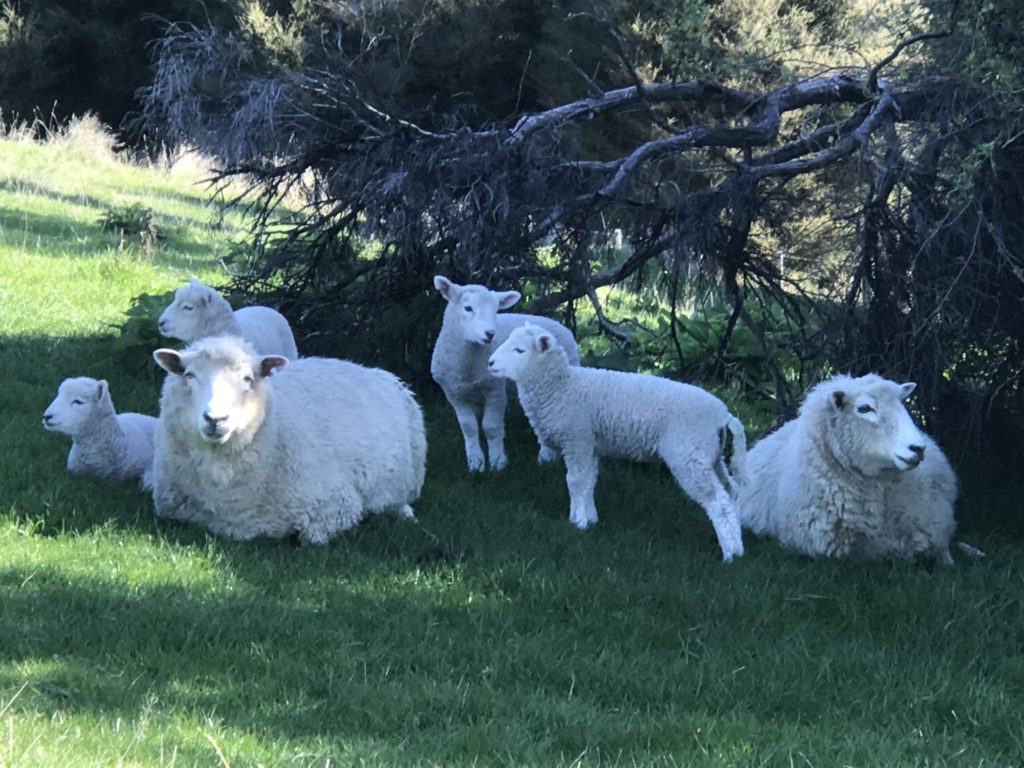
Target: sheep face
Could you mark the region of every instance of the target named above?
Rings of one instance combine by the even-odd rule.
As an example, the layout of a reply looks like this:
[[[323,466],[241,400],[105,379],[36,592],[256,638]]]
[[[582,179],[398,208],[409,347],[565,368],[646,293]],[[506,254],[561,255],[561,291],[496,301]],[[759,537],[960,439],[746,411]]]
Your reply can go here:
[[[554,339],[550,334],[538,327],[528,323],[513,330],[505,342],[499,346],[491,356],[488,363],[488,370],[492,375],[518,381],[526,371],[538,361],[542,355],[550,354],[557,345]]]
[[[200,337],[204,317],[219,296],[215,290],[192,278],[187,284],[176,290],[173,301],[159,317],[158,326],[160,334],[166,337],[179,339],[188,342]]]
[[[68,378],[59,386],[57,396],[47,408],[42,419],[42,424],[46,429],[71,435],[80,434],[97,415],[114,413],[107,382],[86,377]]]
[[[481,285],[471,285],[461,286],[453,283],[443,276],[434,276],[434,286],[449,303],[445,318],[446,325],[450,323],[465,341],[476,345],[485,346],[491,343],[496,333],[496,316],[498,311],[507,309],[520,300],[521,294],[516,291],[494,292]]]
[[[899,384],[872,376],[866,386],[858,386],[864,379],[851,381],[852,386],[832,390],[830,404],[834,416],[830,429],[830,438],[837,455],[843,455],[861,472],[868,475],[876,475],[886,470],[908,471],[917,467],[924,458],[926,440],[911,418],[903,403],[916,387],[914,383]]]
[[[159,365],[172,375],[179,377],[177,395],[186,401],[185,413],[200,440],[213,445],[224,445],[237,435],[252,435],[262,422],[265,406],[262,380],[288,361],[282,356],[257,357],[230,340],[213,338],[201,341],[182,352],[169,349],[158,349],[153,355]]]

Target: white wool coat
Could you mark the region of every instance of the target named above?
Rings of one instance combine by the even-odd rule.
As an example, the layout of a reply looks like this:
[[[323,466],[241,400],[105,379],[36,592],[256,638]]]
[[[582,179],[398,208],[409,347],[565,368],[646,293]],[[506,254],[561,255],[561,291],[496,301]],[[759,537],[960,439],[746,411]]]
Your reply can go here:
[[[873,386],[899,386],[873,375],[856,379],[839,375],[808,391],[798,416],[756,443],[747,456],[750,481],[740,489],[740,512],[743,525],[754,533],[771,537],[787,548],[812,556],[851,556],[907,559],[924,555],[950,566],[949,543],[955,529],[954,509],[958,483],[952,468],[936,442],[920,431],[914,441],[924,448],[923,459],[915,468],[903,471],[894,467],[869,469],[858,457],[862,447],[845,435],[844,422],[857,418],[851,408],[859,393],[870,392]],[[837,408],[832,394],[838,389],[845,393],[844,409]]]
[[[154,417],[137,413],[116,413],[106,382],[86,377],[66,379],[61,385],[57,396],[44,415],[43,425],[49,430],[63,432],[72,437],[72,444],[67,457],[66,467],[70,473],[96,476],[110,482],[139,479],[144,487],[150,487],[154,447],[154,435],[158,420]],[[72,419],[69,410],[74,407],[82,410]],[[81,406],[72,406],[71,401],[76,399],[82,402]]]
[[[552,334],[565,351],[569,364],[579,366],[578,346],[570,330],[556,321],[536,315],[503,312],[496,315],[494,340],[486,345],[469,343],[457,331],[450,317],[460,311],[457,306],[449,304],[445,309],[444,320],[434,348],[431,360],[431,375],[448,397],[481,405],[485,402],[488,391],[507,388],[511,385],[503,379],[492,376],[488,371],[488,358],[507,338],[514,329],[529,323]]]
[[[322,544],[371,513],[394,511],[412,517],[409,505],[419,497],[425,475],[426,439],[421,410],[408,388],[389,372],[335,359],[305,358],[288,364],[252,384],[259,397],[259,414],[250,427],[218,446],[200,440],[188,403],[187,384],[182,376],[169,374],[163,387],[159,428],[157,432],[153,496],[156,515],[201,523],[215,533],[238,540],[257,536],[284,537],[296,532],[303,543]],[[198,349],[217,354],[239,355],[239,340],[209,339],[189,347],[185,353]]]
[[[286,318],[273,308],[262,306],[252,306],[233,310],[227,300],[214,289],[193,278],[176,291],[174,299],[161,315],[158,325],[163,335],[190,343],[199,339],[214,336],[239,336],[247,340],[257,354],[278,354],[293,360],[299,357],[293,333]]]
[[[565,458],[570,496],[570,521],[584,529],[598,519],[592,496],[597,475],[597,457],[615,457],[644,461],[663,460],[682,489],[704,508],[714,527],[725,561],[743,554],[740,524],[732,498],[745,478],[745,431],[721,400],[699,387],[648,375],[572,366],[564,353],[542,329],[530,326],[518,329],[490,358],[491,373],[515,378],[526,414],[541,443],[560,451]]]

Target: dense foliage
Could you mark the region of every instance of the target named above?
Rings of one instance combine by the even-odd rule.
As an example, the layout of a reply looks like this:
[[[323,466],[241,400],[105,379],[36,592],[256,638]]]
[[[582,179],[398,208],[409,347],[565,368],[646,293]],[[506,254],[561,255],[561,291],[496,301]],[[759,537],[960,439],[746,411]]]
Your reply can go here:
[[[626,286],[668,308],[660,366],[681,373],[720,371],[737,327],[747,333],[768,379],[760,384],[784,411],[812,378],[830,368],[879,371],[921,381],[920,407],[933,427],[977,434],[985,417],[1021,414],[1022,264],[1019,225],[1019,27],[1012,2],[891,2],[834,2],[603,2],[408,0],[390,3],[295,4],[290,14],[250,14],[238,29],[173,24],[155,50],[156,79],[145,94],[143,128],[172,144],[191,143],[221,159],[224,179],[247,178],[261,195],[250,272],[239,287],[289,300],[294,319],[319,349],[381,360],[408,374],[424,371],[432,329],[421,318],[437,311],[427,287],[434,271],[468,280],[525,286],[535,309],[588,312],[612,340],[636,339],[638,332],[604,307],[609,286]],[[681,307],[727,306],[723,332],[699,362],[684,355]]]

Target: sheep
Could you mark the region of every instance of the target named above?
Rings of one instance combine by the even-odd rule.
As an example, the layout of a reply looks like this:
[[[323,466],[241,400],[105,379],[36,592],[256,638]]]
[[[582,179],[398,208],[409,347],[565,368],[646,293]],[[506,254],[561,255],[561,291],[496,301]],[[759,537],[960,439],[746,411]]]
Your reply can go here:
[[[135,413],[115,413],[107,381],[84,377],[67,378],[59,385],[57,396],[46,409],[42,418],[42,424],[45,429],[70,435],[73,441],[67,460],[67,468],[71,473],[94,475],[110,482],[139,478],[144,488],[151,487],[151,473],[154,451],[154,434],[157,423],[156,417]]]
[[[292,362],[279,355],[257,356],[246,341],[237,337],[209,337],[192,343],[183,351],[159,349],[154,352],[155,361],[168,373],[162,389],[153,472],[153,499],[156,516],[201,523],[213,533],[240,540],[261,536],[280,538],[296,534],[303,544],[325,544],[335,535],[354,526],[368,514],[389,511],[414,520],[411,504],[418,499],[424,480],[427,444],[422,413],[411,392],[398,378],[385,371],[335,359],[311,357]]]
[[[915,383],[895,383],[873,373],[857,378],[839,374],[809,390],[796,417],[755,444],[748,456],[750,480],[740,491],[741,523],[753,533],[773,538],[786,547],[811,556],[913,559],[930,558],[943,565],[953,565],[948,546],[955,527],[953,508],[958,489],[957,477],[937,444],[916,426],[902,403],[915,389]]]
[[[454,411],[463,435],[468,469],[474,473],[489,467],[480,440],[481,421],[491,470],[501,470],[508,464],[504,446],[504,423],[509,385],[487,374],[487,362],[491,352],[503,343],[513,329],[529,321],[547,330],[564,349],[572,365],[579,365],[579,352],[571,331],[554,321],[540,316],[498,312],[514,305],[522,296],[516,291],[495,292],[481,285],[458,285],[439,275],[433,278],[434,286],[447,301],[442,326],[435,344],[431,361],[431,375],[443,391]],[[558,460],[558,453],[541,438],[538,463]]]
[[[217,291],[191,277],[189,282],[177,289],[172,302],[158,318],[158,328],[161,335],[189,343],[208,336],[227,335],[241,336],[251,344],[257,354],[280,355],[292,360],[299,358],[293,333],[285,317],[270,307],[252,306],[233,311],[230,305]]]
[[[488,361],[493,376],[504,376],[517,382],[530,423],[543,442],[560,450],[565,460],[570,501],[570,522],[583,530],[598,520],[593,497],[598,473],[598,457],[607,456],[644,461],[663,460],[684,492],[703,507],[713,525],[725,562],[743,554],[741,529],[734,498],[745,477],[746,436],[742,425],[719,399],[698,387],[642,374],[570,366],[567,356],[549,331],[528,324],[514,330]]]

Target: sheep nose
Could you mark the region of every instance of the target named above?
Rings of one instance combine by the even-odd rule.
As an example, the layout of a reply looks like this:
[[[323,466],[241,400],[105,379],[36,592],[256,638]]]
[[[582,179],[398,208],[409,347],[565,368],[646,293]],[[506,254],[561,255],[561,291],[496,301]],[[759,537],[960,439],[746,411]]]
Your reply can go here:
[[[167,324],[167,320],[162,319],[158,321],[158,329],[162,331],[166,329]]]
[[[488,343],[492,341],[496,333],[492,330],[488,330],[483,333],[485,338]]]
[[[919,457],[923,457],[925,447],[921,445],[912,444],[908,446],[911,451]]]
[[[215,427],[227,420],[227,415],[221,416],[217,416],[213,415],[209,412],[204,412],[203,417],[206,422],[211,426]]]
[[[44,423],[48,423],[52,421],[53,417],[52,414],[46,413],[43,415],[43,419]]]

